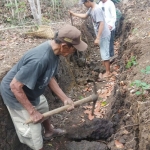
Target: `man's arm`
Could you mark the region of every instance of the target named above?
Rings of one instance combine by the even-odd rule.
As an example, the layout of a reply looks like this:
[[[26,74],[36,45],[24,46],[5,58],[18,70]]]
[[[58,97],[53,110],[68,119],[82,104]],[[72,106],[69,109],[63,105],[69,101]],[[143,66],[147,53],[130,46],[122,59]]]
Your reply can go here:
[[[32,104],[31,104],[23,90],[23,86],[25,86],[20,82],[15,79],[17,78],[13,78],[13,79],[10,84],[11,91],[13,92],[16,98],[28,112],[31,117],[31,118],[34,124],[35,123],[41,121],[42,121],[43,117],[44,116],[37,111],[36,110]]]
[[[109,19],[111,19],[108,25],[112,28],[115,24],[116,20],[116,8],[113,2],[111,2],[110,5],[109,9],[110,8],[109,12],[110,10],[111,18]]]
[[[99,27],[97,35],[95,41],[94,40],[95,45],[99,45],[100,38],[103,30],[104,28],[104,23],[105,22],[101,21]]]
[[[75,13],[71,11],[69,11],[70,14],[77,17],[84,19],[88,17],[88,14],[87,13],[83,14]]]
[[[49,86],[54,93],[63,101],[65,105],[71,105],[71,107],[67,110],[70,110],[74,108],[74,104],[72,100],[68,97],[66,95],[61,89],[56,81],[54,77],[52,78],[51,79],[49,83]]]

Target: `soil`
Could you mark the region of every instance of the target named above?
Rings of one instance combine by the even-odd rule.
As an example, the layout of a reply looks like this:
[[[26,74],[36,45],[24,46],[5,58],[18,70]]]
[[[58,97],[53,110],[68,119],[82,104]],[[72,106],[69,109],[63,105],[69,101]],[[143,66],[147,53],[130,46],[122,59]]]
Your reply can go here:
[[[150,11],[150,2],[147,0],[139,1],[141,0],[123,0],[118,6],[123,14],[120,26],[116,33],[115,48],[115,54],[118,55],[111,64],[111,70],[114,76],[102,81],[97,81],[99,73],[103,73],[104,69],[99,54],[99,47],[95,47],[93,44],[94,38],[94,33],[91,21],[90,19],[84,21],[77,18],[73,18],[74,25],[82,31],[82,38],[89,46],[86,52],[80,53],[76,53],[66,59],[61,58],[57,79],[64,92],[75,101],[85,98],[94,93],[94,89],[92,81],[95,81],[99,98],[95,106],[94,116],[91,115],[92,107],[92,102],[80,106],[69,112],[64,112],[51,116],[51,120],[54,127],[66,129],[67,133],[65,136],[54,138],[48,141],[44,141],[44,150],[110,150],[108,149],[115,150],[119,149],[126,150],[150,150],[149,140],[150,142],[150,116],[149,109],[150,105],[149,98],[149,89],[145,90],[142,95],[137,96],[136,91],[140,90],[135,86],[131,86],[131,83],[137,80],[150,84],[149,80],[150,75],[140,71],[150,65],[149,59],[150,55],[149,49],[150,47],[150,19],[149,15]],[[1,36],[0,41],[0,64],[1,68],[0,73],[0,81],[6,73],[20,58],[27,50],[47,40],[39,38],[25,36],[23,33],[29,29],[18,29],[0,31]],[[29,150],[28,147],[19,143],[16,137],[15,131],[8,113],[1,100],[0,102],[0,120],[1,128],[0,132],[1,136],[0,141],[2,150]],[[46,88],[45,95],[49,101],[50,110],[57,108],[63,105],[57,97]],[[136,65],[132,65],[128,68],[125,66],[131,61],[131,57],[135,57]],[[52,28],[56,32],[64,23],[56,23]],[[86,9],[76,6],[72,9],[79,12],[84,12]],[[66,18],[66,22],[71,24],[70,19]]]

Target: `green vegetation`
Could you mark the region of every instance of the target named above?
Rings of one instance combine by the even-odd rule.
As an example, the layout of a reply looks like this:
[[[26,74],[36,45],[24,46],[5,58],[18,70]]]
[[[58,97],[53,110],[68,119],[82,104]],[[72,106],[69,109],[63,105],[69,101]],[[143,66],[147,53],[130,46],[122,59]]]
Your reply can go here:
[[[102,108],[103,107],[107,105],[107,103],[108,102],[104,101],[102,102],[101,103]]]
[[[134,56],[132,56],[129,60],[126,65],[127,70],[128,69],[135,65],[137,65],[136,57]]]
[[[145,67],[147,68],[141,70],[142,73],[149,74],[150,72],[150,66]]]
[[[139,29],[135,28],[132,30],[132,33],[136,33],[138,30]]]
[[[118,3],[122,0],[111,0],[115,3]]]
[[[135,80],[135,81],[131,83],[131,86],[135,86],[139,89],[136,93],[136,95],[142,95],[143,97],[144,91],[145,90],[150,89],[150,84],[148,84],[139,80]]]
[[[80,96],[79,99],[81,100],[85,97],[82,96]]]
[[[7,7],[8,9],[11,14],[12,15],[7,16],[6,14],[6,21],[10,23],[15,24],[15,22],[19,21],[21,23],[24,18],[25,20],[25,13],[27,9],[26,7],[26,3],[24,2],[16,2],[18,1],[14,2],[16,3],[10,2],[6,4],[5,5],[6,9]]]

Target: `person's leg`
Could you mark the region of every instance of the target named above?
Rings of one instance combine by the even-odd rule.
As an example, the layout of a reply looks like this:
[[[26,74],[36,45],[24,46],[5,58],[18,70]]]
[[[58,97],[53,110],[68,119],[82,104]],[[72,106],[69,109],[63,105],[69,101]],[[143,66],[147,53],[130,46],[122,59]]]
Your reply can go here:
[[[115,30],[112,30],[111,33],[110,42],[109,49],[110,57],[113,57],[114,55],[114,42],[115,34]]]
[[[42,150],[43,148],[43,140],[41,132],[41,124],[39,123],[35,124],[31,123],[29,124],[25,124],[25,121],[30,117],[28,113],[25,109],[22,108],[21,110],[15,110],[7,106],[9,112],[15,127],[16,131],[16,132],[21,143],[23,143],[29,146],[31,149],[36,150]]]
[[[45,137],[48,137],[52,135],[53,133],[53,128],[49,119],[49,117],[47,120],[43,121],[43,124],[42,122],[45,132],[44,133]]]
[[[48,140],[49,138],[58,136],[63,135],[67,132],[66,131],[61,129],[54,129],[54,127],[53,127],[49,118],[46,118],[42,123],[42,124],[44,128],[44,135],[43,137],[46,141],[46,139]],[[43,114],[44,113],[49,111],[49,107],[46,99],[44,95],[40,96],[40,105],[35,108],[39,111],[39,112]]]
[[[111,75],[110,70],[110,63],[109,58],[110,60],[109,48],[110,40],[110,36],[109,36],[105,38],[102,38],[100,41],[100,49],[101,57],[103,61],[104,67],[105,65],[106,73],[103,74],[103,77],[106,77]]]
[[[105,60],[104,62],[106,70],[106,73],[102,75],[104,76],[102,77],[109,77],[111,75],[110,68],[110,61],[109,60]]]

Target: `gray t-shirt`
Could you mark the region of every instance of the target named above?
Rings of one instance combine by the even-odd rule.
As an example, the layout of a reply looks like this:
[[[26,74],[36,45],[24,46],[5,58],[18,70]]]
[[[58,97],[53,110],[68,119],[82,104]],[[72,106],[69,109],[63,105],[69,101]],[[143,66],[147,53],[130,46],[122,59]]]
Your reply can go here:
[[[24,84],[23,89],[28,98],[31,103],[35,106],[39,104],[39,96],[42,95],[51,78],[52,77],[56,75],[57,71],[59,56],[55,55],[50,45],[50,41],[47,41],[32,49],[26,52],[25,54],[20,60],[6,75],[3,79],[0,86],[1,94],[3,98],[5,104],[12,108],[17,109],[21,109],[22,107],[21,105],[15,97],[10,88],[10,83],[14,77],[20,82]]]
[[[96,5],[93,9],[89,8],[89,11],[88,9],[87,14],[91,16],[94,28],[96,35],[97,35],[100,23],[100,22],[104,22],[104,28],[102,32],[101,38],[104,38],[110,36],[110,31],[106,22],[104,16],[102,9],[96,4]]]

